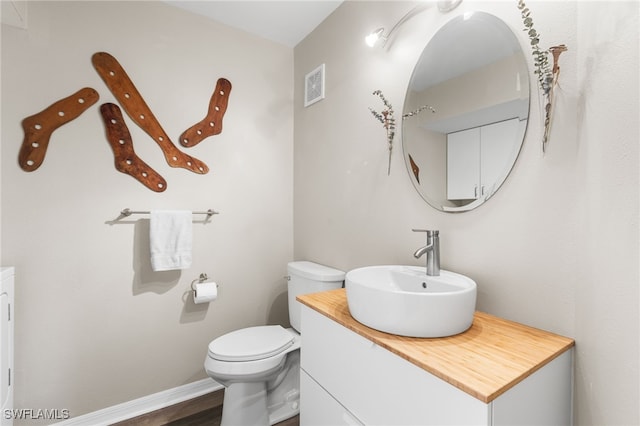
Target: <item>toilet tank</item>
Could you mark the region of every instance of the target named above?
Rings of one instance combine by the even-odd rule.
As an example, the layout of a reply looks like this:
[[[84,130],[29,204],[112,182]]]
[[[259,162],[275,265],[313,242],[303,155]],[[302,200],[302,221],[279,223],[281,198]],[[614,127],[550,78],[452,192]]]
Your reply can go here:
[[[294,261],[287,264],[288,280],[288,296],[289,318],[292,327],[299,332],[301,332],[300,320],[301,310],[300,304],[296,299],[297,295],[312,293],[341,288],[344,282],[345,272],[333,268],[308,261]]]

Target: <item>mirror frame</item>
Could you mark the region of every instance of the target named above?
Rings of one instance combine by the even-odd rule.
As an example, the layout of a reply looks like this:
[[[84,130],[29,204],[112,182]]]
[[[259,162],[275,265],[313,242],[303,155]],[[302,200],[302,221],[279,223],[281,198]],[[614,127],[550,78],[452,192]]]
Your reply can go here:
[[[507,179],[516,162],[523,145],[529,120],[531,96],[529,69],[524,51],[517,34],[500,18],[487,12],[473,11],[455,16],[443,24],[429,40],[417,61],[408,84],[403,108],[402,143],[404,160],[414,188],[429,205],[443,212],[462,212],[474,209],[483,204],[497,192]],[[489,187],[478,187],[485,193],[473,198],[448,200],[446,187],[448,183],[447,170],[447,134],[467,129],[507,120],[509,118],[519,118],[518,124],[512,123],[507,132],[515,132],[513,140],[506,141],[507,146],[497,153],[504,158],[502,169],[497,166]],[[429,90],[431,94],[446,93],[447,85],[466,83],[463,76],[473,72],[480,75],[483,70],[487,79],[483,81],[492,89],[483,95],[477,84],[465,86],[471,94],[468,98],[474,98],[472,88],[485,98],[499,89],[507,82],[514,82],[514,89],[507,89],[502,100],[495,94],[497,104],[481,105],[483,101],[476,101],[478,109],[465,112],[456,111],[453,107],[458,101],[447,103],[451,98],[441,96],[442,102],[428,96],[421,101],[414,96],[416,83],[425,78],[432,82],[421,82],[420,91]],[[452,73],[455,68],[466,66],[460,58],[469,59],[485,42],[477,38],[469,29],[478,31],[472,25],[485,27],[481,33],[490,37],[491,51],[496,57],[483,53],[476,58],[480,63],[473,68]],[[434,134],[433,138],[414,138],[421,140],[433,141],[438,147],[426,148],[438,151],[416,159],[410,154],[426,146],[411,140],[413,133],[426,131]],[[464,29],[470,38],[461,42],[459,34],[452,43],[450,37]],[[511,69],[512,73],[506,78],[493,70]],[[408,123],[422,122],[420,130],[410,128]],[[502,45],[502,53],[494,46],[494,42]],[[473,102],[464,98],[469,108],[473,108]],[[436,178],[432,169],[438,169]],[[486,134],[490,134],[490,130],[487,125]],[[497,61],[503,61],[498,68]],[[480,181],[478,176],[478,185],[484,185]]]

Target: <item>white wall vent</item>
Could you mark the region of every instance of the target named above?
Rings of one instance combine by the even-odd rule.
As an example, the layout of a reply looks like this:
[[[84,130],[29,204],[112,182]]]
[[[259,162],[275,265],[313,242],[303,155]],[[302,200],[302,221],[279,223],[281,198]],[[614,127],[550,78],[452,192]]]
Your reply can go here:
[[[304,106],[307,107],[321,100],[325,97],[325,64],[322,64],[305,76],[305,97]]]

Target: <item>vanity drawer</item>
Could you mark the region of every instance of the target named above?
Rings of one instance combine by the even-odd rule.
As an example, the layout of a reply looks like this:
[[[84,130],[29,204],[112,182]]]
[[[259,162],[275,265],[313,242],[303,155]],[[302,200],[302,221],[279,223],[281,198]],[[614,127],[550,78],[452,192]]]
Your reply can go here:
[[[429,425],[485,425],[490,423],[490,406],[482,402],[335,322],[303,305],[302,318],[302,340],[301,367],[306,373],[361,421],[368,425],[412,424]]]
[[[301,399],[300,424],[306,426],[324,426],[328,425],[337,426],[364,426],[354,416],[306,373],[302,370],[300,376],[301,388],[305,390],[301,394]]]

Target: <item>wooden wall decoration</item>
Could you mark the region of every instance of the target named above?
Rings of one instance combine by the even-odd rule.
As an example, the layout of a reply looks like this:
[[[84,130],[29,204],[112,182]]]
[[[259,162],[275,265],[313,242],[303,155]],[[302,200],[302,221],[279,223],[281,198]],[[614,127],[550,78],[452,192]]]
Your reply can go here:
[[[109,89],[132,120],[150,136],[161,148],[168,164],[172,167],[184,168],[198,174],[205,174],[210,170],[205,163],[180,151],[171,141],[169,137],[163,129],[123,68],[113,56],[105,52],[98,52],[91,57],[94,67]]]
[[[155,141],[162,150],[168,164],[172,167],[184,168],[198,174],[206,174],[210,170],[205,163],[183,152],[171,141],[123,68],[113,56],[105,52],[97,52],[92,57],[92,64],[111,92],[131,119]],[[100,97],[97,91],[91,88],[85,87],[77,92],[54,103],[44,110],[22,120],[22,126],[25,134],[19,154],[18,161],[20,167],[27,172],[31,172],[39,168],[43,163],[52,133],[61,126],[76,118],[98,101]],[[148,188],[156,192],[164,192],[167,187],[167,182],[162,176],[141,159],[135,153],[131,136],[119,106],[112,103],[106,103],[101,106],[100,110],[105,126],[107,139],[113,151],[116,169],[135,178]],[[193,147],[206,138],[222,133],[222,122],[225,115],[232,86],[230,81],[224,78],[219,78],[211,98],[207,114],[205,118],[182,133],[180,140],[182,147]]]
[[[179,139],[182,146],[189,147],[193,147],[209,136],[216,135],[222,132],[222,120],[227,109],[228,101],[232,86],[229,80],[221,78],[218,80],[210,101],[207,115],[203,120],[183,132]]]
[[[409,159],[410,161],[410,165],[413,173],[418,184],[420,184],[420,169],[418,165],[416,164],[414,160],[410,154],[408,154]]]
[[[117,170],[123,173],[128,174],[139,181],[148,188],[156,192],[162,192],[166,190],[167,186],[166,180],[146,163],[137,156],[134,150],[132,139],[119,107],[112,103],[105,103],[99,108],[106,128],[107,138],[113,150],[115,159],[115,166]]]
[[[34,115],[27,117],[21,122],[25,135],[19,154],[18,163],[24,171],[31,172],[39,168],[43,163],[52,133],[58,128],[78,117],[99,99],[99,95],[94,89],[86,87],[75,93],[54,103],[44,110]]]

